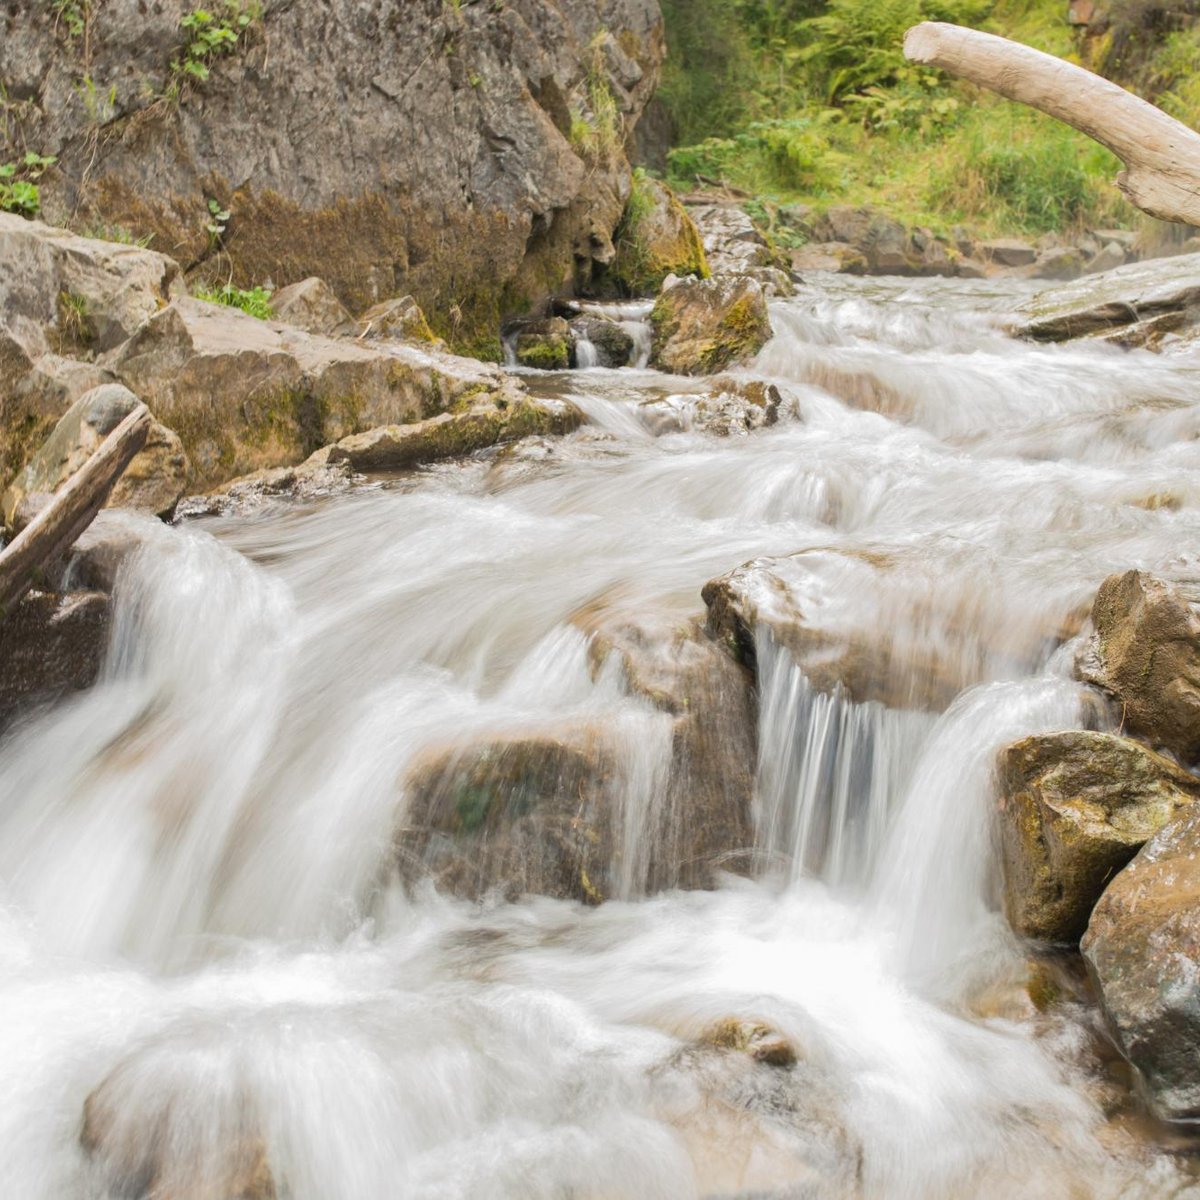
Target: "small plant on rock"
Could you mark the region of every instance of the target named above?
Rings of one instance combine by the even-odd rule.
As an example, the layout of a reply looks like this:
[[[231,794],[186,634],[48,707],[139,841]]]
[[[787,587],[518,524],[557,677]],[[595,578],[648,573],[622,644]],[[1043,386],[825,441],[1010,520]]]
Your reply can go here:
[[[261,17],[261,5],[254,0],[226,0],[220,9],[196,8],[182,17],[179,26],[187,39],[171,62],[172,87],[177,95],[181,84],[187,82],[204,82],[209,78],[212,63],[220,57],[233,53],[240,41]]]
[[[270,289],[259,286],[248,289],[239,289],[230,284],[226,284],[218,288],[199,288],[192,293],[197,299],[239,309],[258,319],[267,320],[272,319],[273,313],[270,301],[272,293]]]
[[[37,182],[49,167],[57,161],[53,156],[45,156],[28,151],[20,161],[0,163],[0,211],[11,212],[28,217],[34,217],[40,210],[40,194]]]

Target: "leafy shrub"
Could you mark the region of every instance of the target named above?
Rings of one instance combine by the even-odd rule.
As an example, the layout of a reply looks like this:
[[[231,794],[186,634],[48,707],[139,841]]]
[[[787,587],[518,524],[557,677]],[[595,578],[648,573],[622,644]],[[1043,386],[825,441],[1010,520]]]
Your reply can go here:
[[[40,210],[40,192],[36,182],[57,160],[52,156],[44,156],[28,151],[19,161],[0,163],[0,211],[16,213],[28,217],[34,217]]]
[[[197,299],[239,309],[259,319],[268,320],[274,315],[270,300],[272,290],[259,286],[249,289],[239,289],[230,284],[215,289],[199,288],[192,293]]]
[[[223,6],[215,11],[203,8],[195,8],[180,19],[180,28],[186,39],[176,56],[171,60],[170,67],[176,86],[182,79],[203,82],[209,78],[211,65],[214,60],[235,50],[240,39],[261,16],[261,5],[255,0],[224,0]]]

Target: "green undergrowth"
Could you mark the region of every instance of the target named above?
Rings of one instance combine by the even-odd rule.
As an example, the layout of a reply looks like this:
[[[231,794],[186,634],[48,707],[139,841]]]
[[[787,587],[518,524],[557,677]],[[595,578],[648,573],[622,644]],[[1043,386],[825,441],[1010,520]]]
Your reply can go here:
[[[261,320],[272,319],[273,311],[270,300],[272,294],[270,289],[259,286],[248,289],[240,289],[229,284],[216,288],[197,288],[193,293],[196,299],[235,308]]]
[[[1120,162],[1093,141],[1036,112],[904,60],[901,49],[904,30],[922,19],[947,20],[996,32],[1115,76],[1193,126],[1200,120],[1200,27],[1181,15],[1165,30],[1130,4],[1105,37],[1087,38],[1068,25],[1066,0],[663,0],[671,51],[661,92],[675,125],[677,143],[669,157],[668,182],[684,190],[716,180],[778,204],[875,204],[905,222],[943,230],[960,223],[982,233],[1027,233],[1133,225],[1140,217],[1113,186]]]

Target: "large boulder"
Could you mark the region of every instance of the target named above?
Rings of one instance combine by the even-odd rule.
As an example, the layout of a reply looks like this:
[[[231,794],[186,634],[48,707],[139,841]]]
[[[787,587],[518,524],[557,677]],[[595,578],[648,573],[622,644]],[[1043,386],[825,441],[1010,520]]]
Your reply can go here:
[[[1043,292],[1033,297],[1021,310],[1021,320],[1013,330],[1017,335],[1038,341],[1055,342],[1136,326],[1169,315],[1176,317],[1176,328],[1193,325],[1200,316],[1200,254],[1188,254],[1127,265]]]
[[[112,369],[181,437],[191,465],[189,484],[204,489],[257,470],[297,464],[319,448],[351,434],[389,424],[410,423],[486,399],[516,402],[524,393],[497,368],[439,352],[435,348],[392,341],[369,343],[324,337],[275,322],[264,322],[235,309],[184,297],[156,314],[111,360]]]
[[[730,203],[689,204],[687,211],[701,237],[703,250],[708,266],[714,274],[752,274],[759,269],[778,266],[777,255],[748,214],[738,205]]]
[[[634,181],[632,193],[616,237],[616,255],[611,266],[611,274],[625,294],[637,296],[655,294],[670,274],[708,277],[709,267],[698,231],[687,211],[667,186],[659,181],[639,175]]]
[[[773,335],[765,296],[760,284],[749,276],[737,275],[706,279],[669,280],[657,300],[650,316],[653,333],[651,363],[664,370],[683,375],[714,374],[752,358]]]
[[[1105,690],[1118,706],[1122,723],[1128,731],[1173,754],[1186,765],[1200,761],[1200,584],[1172,583],[1136,570],[1107,578],[1098,591],[1092,610],[1093,634],[1076,663],[1080,678]]]
[[[277,320],[307,331],[328,336],[358,336],[360,328],[326,282],[314,276],[290,285],[273,294],[271,298],[271,312]]]
[[[1081,947],[1099,991],[1103,1010],[1120,1050],[1138,1071],[1147,1098],[1159,1117],[1192,1123],[1200,1119],[1200,921],[1200,812],[1193,813],[1159,833],[1110,884],[1095,908]]]
[[[11,612],[0,614],[0,733],[24,712],[91,686],[98,675],[107,643],[110,621],[109,596],[95,590],[60,593],[36,591],[28,593]]]
[[[614,254],[612,238],[631,188],[625,145],[657,85],[664,50],[662,20],[656,0],[523,0],[519,3],[449,3],[443,0],[334,0],[328,5],[265,3],[228,52],[212,56],[202,82],[172,68],[190,35],[179,23],[194,6],[184,0],[111,0],[90,6],[87,42],[62,37],[62,23],[42,0],[20,0],[7,8],[0,69],[9,96],[8,137],[61,161],[41,182],[43,207],[56,220],[71,213],[88,226],[121,227],[241,288],[271,281],[277,288],[319,274],[354,314],[389,296],[410,293],[460,346],[500,351],[495,334],[503,308],[585,284]],[[104,127],[122,134],[95,138],[96,111],[79,100],[79,80],[85,72]],[[210,200],[230,217],[214,222]]]
[[[1149,838],[1186,813],[1200,795],[1200,780],[1131,739],[1093,732],[1067,732],[1029,737],[1005,748],[1000,755],[1000,825],[1006,913],[1014,929],[1027,938],[1074,945],[1086,930],[1090,913],[1113,875],[1128,863]]]
[[[104,384],[84,394],[68,409],[47,439],[0,498],[4,524],[12,528],[19,504],[28,497],[53,493],[85,463],[109,434],[139,403],[137,397],[121,384]],[[170,517],[183,492],[189,466],[178,435],[155,420],[144,447],[129,464],[109,496],[106,506],[144,510],[159,516]]]

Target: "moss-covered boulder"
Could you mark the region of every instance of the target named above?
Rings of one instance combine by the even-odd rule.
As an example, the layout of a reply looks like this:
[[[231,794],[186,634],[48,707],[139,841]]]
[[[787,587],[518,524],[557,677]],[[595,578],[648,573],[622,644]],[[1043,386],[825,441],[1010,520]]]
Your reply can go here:
[[[1200,584],[1166,581],[1136,570],[1107,578],[1098,591],[1092,610],[1093,633],[1077,663],[1078,676],[1112,696],[1125,728],[1190,765],[1200,760]]]
[[[694,275],[706,279],[710,273],[700,235],[686,209],[665,184],[639,174],[634,177],[630,198],[616,236],[616,255],[609,269],[621,292],[633,296],[654,295],[669,275]]]
[[[542,370],[566,370],[571,366],[572,358],[573,340],[568,322],[563,317],[550,317],[543,320],[532,322],[522,326],[516,337],[514,350],[517,361],[521,366]]]
[[[760,284],[748,276],[723,276],[711,279],[668,280],[650,315],[653,334],[651,363],[661,369],[683,375],[713,374],[754,357],[772,335],[765,295]]]
[[[1159,1117],[1192,1125],[1200,1118],[1200,966],[1200,811],[1194,811],[1154,837],[1112,881],[1095,907],[1081,949],[1098,988],[1104,1013],[1121,1053],[1135,1066],[1144,1094]]]
[[[1200,781],[1169,761],[1130,739],[1094,732],[1066,732],[1028,737],[1003,749],[999,758],[1000,789],[999,810],[1006,913],[1014,929],[1025,937],[1053,943],[1075,944],[1086,930],[1091,912],[1111,878],[1160,830],[1186,813],[1200,796]]]

